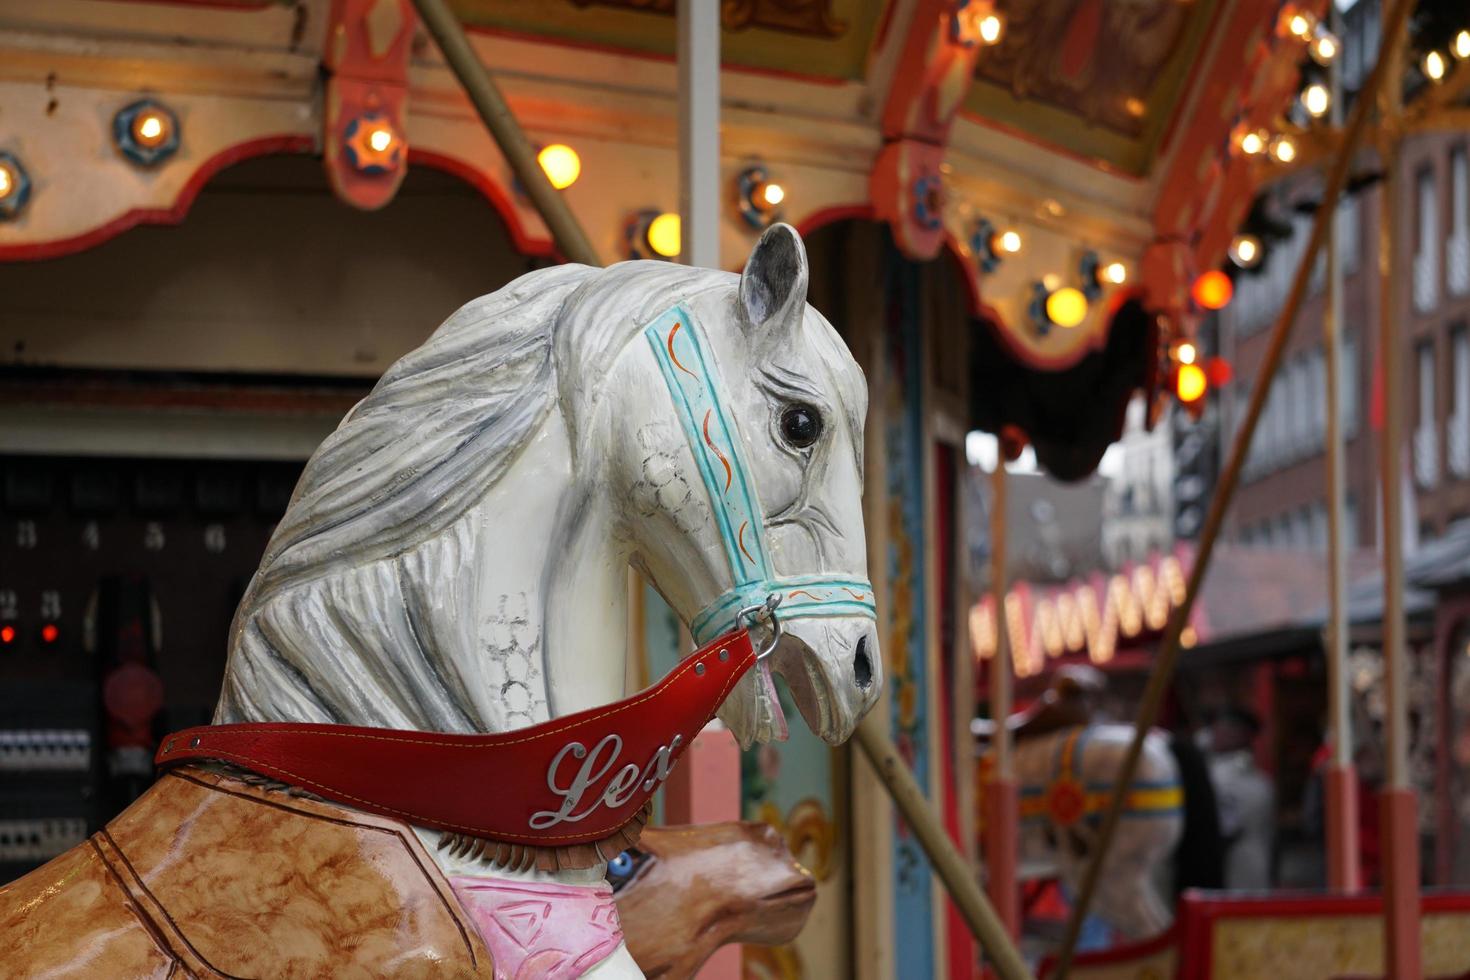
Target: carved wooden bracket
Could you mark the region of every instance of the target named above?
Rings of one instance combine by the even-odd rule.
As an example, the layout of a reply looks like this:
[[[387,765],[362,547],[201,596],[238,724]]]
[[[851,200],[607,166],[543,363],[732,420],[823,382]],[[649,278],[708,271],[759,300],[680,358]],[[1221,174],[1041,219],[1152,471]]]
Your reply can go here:
[[[870,178],[870,192],[876,217],[890,225],[899,248],[913,260],[930,260],[938,254],[945,238],[942,217],[944,198],[940,167],[953,119],[972,81],[978,47],[966,44],[955,31],[956,12],[967,5],[966,0],[919,0],[909,25],[881,121],[885,145],[879,155]]]
[[[328,74],[325,91],[323,119],[324,164],[333,190],[341,200],[365,210],[380,209],[393,198],[407,170],[408,145],[404,126],[408,63],[415,20],[411,0],[333,0],[323,66]]]

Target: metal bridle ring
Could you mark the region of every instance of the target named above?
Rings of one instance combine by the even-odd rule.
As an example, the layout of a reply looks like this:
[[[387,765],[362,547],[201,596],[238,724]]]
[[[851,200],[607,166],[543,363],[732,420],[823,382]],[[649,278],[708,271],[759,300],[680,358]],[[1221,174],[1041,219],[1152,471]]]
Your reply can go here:
[[[775,650],[782,635],[782,627],[776,612],[784,597],[779,593],[770,593],[763,602],[742,608],[737,614],[736,620],[738,624],[743,624],[748,620],[752,625],[759,624],[768,625],[771,631],[770,637],[756,655],[757,662],[767,659]]]

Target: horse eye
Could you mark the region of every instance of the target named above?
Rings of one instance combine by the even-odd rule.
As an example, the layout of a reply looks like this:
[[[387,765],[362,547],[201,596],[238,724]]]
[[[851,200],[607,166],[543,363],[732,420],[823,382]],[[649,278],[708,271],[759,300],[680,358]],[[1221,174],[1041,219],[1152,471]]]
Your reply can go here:
[[[633,879],[646,860],[648,856],[634,847],[621,852],[607,864],[607,877],[615,893],[619,891]]]
[[[780,418],[780,429],[783,439],[794,448],[804,449],[813,445],[821,435],[823,425],[821,413],[814,407],[804,404],[796,404],[785,407]]]

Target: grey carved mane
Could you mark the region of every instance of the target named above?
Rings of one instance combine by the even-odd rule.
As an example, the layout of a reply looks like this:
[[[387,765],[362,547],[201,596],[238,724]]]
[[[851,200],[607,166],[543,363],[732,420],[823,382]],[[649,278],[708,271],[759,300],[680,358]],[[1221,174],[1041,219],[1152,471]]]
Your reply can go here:
[[[597,379],[642,325],[675,303],[734,282],[730,274],[660,263],[617,266],[618,274],[570,265],[534,272],[459,309],[419,348],[397,361],[311,457],[236,614],[217,722],[258,721],[330,722],[443,731],[495,731],[513,727],[499,693],[464,672],[476,648],[479,613],[473,578],[494,521],[469,519],[476,505],[503,478],[553,411],[561,411],[572,439],[573,467],[579,454],[577,422],[588,417],[600,394]]]

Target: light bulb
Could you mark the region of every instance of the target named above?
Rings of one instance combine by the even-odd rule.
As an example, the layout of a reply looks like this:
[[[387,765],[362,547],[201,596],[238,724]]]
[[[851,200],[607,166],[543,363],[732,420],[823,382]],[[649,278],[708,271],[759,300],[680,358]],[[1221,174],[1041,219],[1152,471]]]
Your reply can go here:
[[[1447,71],[1447,65],[1446,60],[1440,52],[1432,50],[1425,55],[1422,64],[1424,74],[1432,81],[1436,83],[1443,81]]]
[[[1335,35],[1319,25],[1308,47],[1309,55],[1319,64],[1325,66],[1331,63],[1337,55],[1340,49],[1339,42]]]
[[[393,139],[393,135],[386,127],[380,127],[371,131],[368,138],[369,146],[376,152],[380,153],[385,151],[392,145]]]
[[[1301,104],[1309,114],[1315,118],[1319,118],[1326,114],[1331,104],[1331,97],[1327,87],[1319,83],[1314,83],[1302,91],[1300,98]]]
[[[673,258],[680,254],[682,246],[681,218],[678,213],[667,212],[658,215],[650,223],[646,232],[647,243],[653,252],[665,258]]]
[[[780,184],[774,183],[768,183],[763,187],[762,195],[766,205],[773,207],[778,206],[784,200],[785,194],[784,188]]]
[[[1289,136],[1281,135],[1273,139],[1269,146],[1270,155],[1281,164],[1289,163],[1295,159],[1297,151],[1294,141]]]
[[[580,177],[581,165],[580,158],[577,152],[569,146],[557,143],[546,146],[538,153],[537,160],[552,186],[559,191],[572,185]]]
[[[1022,247],[1022,237],[1017,231],[1008,229],[999,234],[996,239],[1000,251],[1010,254],[1018,253]]]
[[[1123,262],[1115,261],[1104,266],[1102,270],[1102,276],[1103,280],[1115,285],[1121,285],[1127,281],[1127,267]]]
[[[1251,268],[1258,264],[1262,255],[1262,246],[1259,238],[1250,234],[1239,234],[1233,240],[1229,249],[1229,256],[1236,265],[1245,268]]]
[[[1451,45],[1451,49],[1456,58],[1463,60],[1470,59],[1470,30],[1461,30],[1455,36]]]
[[[1045,310],[1048,319],[1059,326],[1066,328],[1075,327],[1085,319],[1088,309],[1087,299],[1081,291],[1073,287],[1063,287],[1050,293],[1045,302]]]
[[[1247,155],[1254,156],[1264,151],[1266,147],[1266,137],[1259,131],[1252,131],[1244,134],[1240,140],[1240,149]]]
[[[980,38],[987,45],[993,45],[999,42],[1003,32],[1004,24],[999,14],[991,13],[980,20],[978,27]]]

